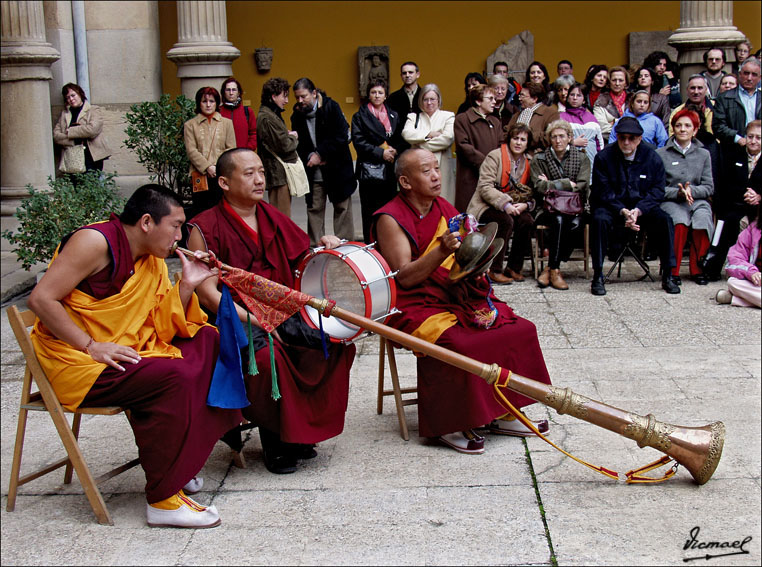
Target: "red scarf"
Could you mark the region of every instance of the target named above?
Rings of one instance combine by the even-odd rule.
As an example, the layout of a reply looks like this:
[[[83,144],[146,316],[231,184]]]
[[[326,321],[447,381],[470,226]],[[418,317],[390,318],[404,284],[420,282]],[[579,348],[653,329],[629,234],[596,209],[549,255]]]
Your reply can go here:
[[[377,110],[370,102],[367,106],[373,116],[380,121],[384,128],[387,135],[391,135],[392,129],[387,110],[385,105],[381,105],[380,109]]]
[[[612,92],[609,93],[612,101],[615,105],[618,111],[620,116],[622,116],[624,112],[624,105],[626,97],[626,91],[622,91],[619,95],[616,95]]]

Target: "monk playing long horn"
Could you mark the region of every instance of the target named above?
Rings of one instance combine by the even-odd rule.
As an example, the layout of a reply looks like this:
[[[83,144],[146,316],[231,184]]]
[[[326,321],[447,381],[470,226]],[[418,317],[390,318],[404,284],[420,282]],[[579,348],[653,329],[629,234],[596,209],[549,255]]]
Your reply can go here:
[[[241,421],[241,411],[208,407],[206,400],[218,352],[219,336],[202,312],[194,291],[201,282],[217,274],[217,270],[181,255],[182,282],[172,287],[165,260],[180,237],[185,217],[181,204],[170,190],[157,185],[145,185],[134,191],[120,216],[112,215],[109,221],[87,226],[63,238],[48,271],[29,297],[28,304],[38,317],[32,335],[36,354],[63,406],[71,410],[79,407],[117,405],[131,411],[130,421],[146,478],[147,518],[149,525],[194,528],[214,527],[221,522],[215,506],[204,507],[185,495],[200,490],[203,481],[193,476],[202,468],[220,435]]]
[[[374,234],[379,250],[393,270],[399,271],[396,277],[399,314],[386,321],[391,326],[461,354],[486,362],[495,363],[518,374],[546,384],[550,382],[534,324],[514,314],[510,307],[495,297],[486,277],[472,277],[490,264],[481,257],[491,260],[488,249],[476,251],[471,262],[464,266],[455,263],[453,253],[462,246],[457,232],[451,231],[447,221],[459,212],[441,196],[441,177],[436,156],[425,150],[408,150],[398,160],[396,168],[400,192],[392,201],[375,213]],[[421,436],[434,437],[456,450],[465,453],[483,453],[484,437],[477,430],[486,424],[488,432],[505,435],[526,436],[535,434],[511,415],[495,399],[492,388],[482,379],[430,357],[417,358],[419,431]],[[508,399],[517,409],[535,403],[530,398],[511,392]],[[548,431],[547,421],[535,424],[540,432]],[[490,246],[487,238],[481,245]]]

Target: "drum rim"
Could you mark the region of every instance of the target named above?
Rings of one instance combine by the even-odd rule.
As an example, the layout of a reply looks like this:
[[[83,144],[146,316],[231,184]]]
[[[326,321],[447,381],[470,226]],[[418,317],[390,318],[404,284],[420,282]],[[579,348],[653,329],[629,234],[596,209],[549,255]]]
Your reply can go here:
[[[302,282],[305,267],[312,259],[320,254],[327,254],[338,257],[349,266],[358,281],[362,281],[358,275],[363,275],[356,263],[350,259],[350,255],[340,252],[341,247],[350,245],[355,247],[355,251],[360,249],[371,254],[375,260],[379,263],[388,283],[389,306],[386,315],[384,315],[382,323],[391,315],[396,305],[397,296],[395,279],[388,263],[380,252],[374,247],[358,241],[347,241],[332,249],[325,248],[307,253],[297,265],[295,277],[295,288],[302,293]],[[338,338],[327,335],[330,341],[336,343],[349,343],[362,334],[363,330],[360,326],[356,333],[350,337],[344,338]],[[367,313],[372,306],[372,296],[370,296],[370,287],[363,287],[363,294],[365,301],[365,317],[371,317]],[[306,305],[301,308],[300,313],[307,324],[314,329],[319,329],[319,325],[314,322],[310,316]]]

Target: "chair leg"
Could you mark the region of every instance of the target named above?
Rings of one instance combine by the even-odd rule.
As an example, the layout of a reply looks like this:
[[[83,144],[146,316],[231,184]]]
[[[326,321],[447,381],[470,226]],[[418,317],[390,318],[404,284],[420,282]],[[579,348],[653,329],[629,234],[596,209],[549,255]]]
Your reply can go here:
[[[589,239],[589,224],[586,224],[584,228],[584,267],[585,277],[588,278],[590,277],[589,272],[590,250]]]
[[[114,525],[102,496],[80,450],[76,439],[70,427],[63,411],[51,387],[44,387],[38,383],[43,398],[70,460],[99,523],[106,525]]]
[[[11,513],[15,508],[15,504],[19,483],[22,454],[25,435],[25,429],[27,421],[28,410],[20,408],[15,442],[11,475],[9,486],[6,510]]]
[[[614,270],[618,267],[619,269],[617,277],[621,279],[621,268],[625,252],[629,248],[625,245],[622,249],[604,278],[605,283],[610,283],[610,277]]]
[[[377,414],[381,415],[383,412],[384,384],[385,376],[385,355],[386,341],[385,337],[379,336],[379,348],[378,383],[377,406]]]
[[[79,438],[80,424],[81,422],[82,414],[75,413],[73,418],[72,427],[72,432],[74,437],[78,442]],[[65,471],[64,480],[64,484],[70,484],[72,480],[73,467],[70,459],[66,466]]]
[[[393,348],[390,346],[387,353],[388,355],[389,365],[393,389],[401,435],[405,441],[409,441],[409,435],[401,392],[397,369],[396,359]]]
[[[28,410],[22,407],[20,407],[17,428],[11,474],[11,478],[9,484],[8,496],[6,510],[10,512],[15,509],[15,503],[19,484],[21,463],[25,436],[25,432],[28,416]],[[29,402],[31,390],[32,375],[27,365],[25,370],[22,386],[20,405],[21,406]]]

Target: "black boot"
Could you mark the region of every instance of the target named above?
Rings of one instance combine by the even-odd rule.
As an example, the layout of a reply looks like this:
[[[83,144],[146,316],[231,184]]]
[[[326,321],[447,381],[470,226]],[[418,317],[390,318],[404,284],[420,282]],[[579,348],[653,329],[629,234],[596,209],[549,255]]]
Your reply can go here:
[[[591,285],[591,292],[593,295],[600,296],[606,295],[606,291],[602,274],[594,274]]]
[[[662,288],[669,294],[680,294],[680,288],[674,280],[674,278],[670,275],[671,270],[665,270],[662,279]]]
[[[267,470],[275,474],[289,474],[296,471],[296,459],[289,452],[286,444],[281,441],[279,435],[260,426],[259,431],[262,444],[264,460]]]

